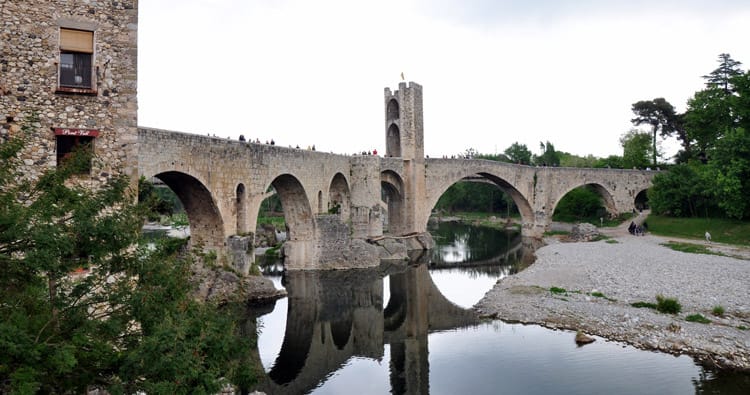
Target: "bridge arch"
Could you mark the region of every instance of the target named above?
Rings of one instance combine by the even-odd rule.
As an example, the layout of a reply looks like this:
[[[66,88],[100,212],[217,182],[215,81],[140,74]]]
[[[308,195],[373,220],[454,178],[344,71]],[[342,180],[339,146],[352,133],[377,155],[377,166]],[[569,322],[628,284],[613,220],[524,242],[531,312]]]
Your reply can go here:
[[[177,195],[184,207],[190,224],[191,242],[192,246],[202,246],[206,249],[220,251],[225,245],[224,224],[216,201],[204,182],[189,174],[176,171],[167,171],[153,175],[171,189]]]
[[[525,196],[513,185],[502,176],[485,171],[473,173],[457,173],[443,184],[434,189],[434,193],[428,200],[424,208],[427,212],[422,217],[426,223],[429,218],[430,213],[435,206],[442,195],[453,185],[470,176],[477,175],[493,183],[502,191],[510,196],[518,209],[524,224],[531,223],[534,217],[534,213],[531,205]]]
[[[313,208],[306,192],[301,182],[294,176],[290,174],[283,174],[276,177],[270,184],[276,192],[280,200],[287,228],[287,242],[284,247],[285,257],[295,264],[303,265],[312,261],[312,244],[315,239],[315,230]]]
[[[591,183],[581,184],[569,187],[556,197],[554,203],[551,207],[551,213],[554,213],[557,206],[560,202],[567,194],[576,189],[582,187],[590,187],[602,198],[602,202],[607,212],[610,216],[616,216],[618,212],[616,203],[612,193],[604,186],[598,183],[593,182]]]
[[[648,209],[649,208],[648,201],[649,201],[648,196],[648,188],[647,188],[637,192],[635,197],[634,200],[634,208],[638,210]]]
[[[334,176],[331,181],[329,188],[329,199],[328,203],[329,211],[334,211],[339,214],[341,218],[349,218],[351,207],[351,195],[349,185],[346,178],[342,173],[338,172]]]
[[[388,233],[395,234],[401,234],[408,230],[408,225],[406,222],[404,199],[405,198],[404,183],[401,177],[395,172],[391,170],[381,171],[381,197],[387,208],[387,221]]]

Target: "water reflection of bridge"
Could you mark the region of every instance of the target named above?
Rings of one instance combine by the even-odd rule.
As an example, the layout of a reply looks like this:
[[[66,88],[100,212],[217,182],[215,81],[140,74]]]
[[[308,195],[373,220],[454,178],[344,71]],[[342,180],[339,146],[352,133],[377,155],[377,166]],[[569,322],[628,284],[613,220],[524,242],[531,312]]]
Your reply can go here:
[[[338,370],[352,357],[362,357],[380,361],[384,355],[384,344],[390,344],[390,377],[392,393],[428,393],[429,371],[427,336],[432,332],[472,326],[479,322],[474,311],[456,306],[443,296],[433,282],[425,264],[413,265],[386,265],[379,268],[341,271],[299,271],[287,273],[288,308],[285,336],[279,353],[271,369],[261,380],[257,388],[270,394],[283,393],[304,393],[316,388],[329,374]],[[383,277],[389,277],[390,297],[384,310],[383,289]],[[256,362],[261,366],[259,356]]]

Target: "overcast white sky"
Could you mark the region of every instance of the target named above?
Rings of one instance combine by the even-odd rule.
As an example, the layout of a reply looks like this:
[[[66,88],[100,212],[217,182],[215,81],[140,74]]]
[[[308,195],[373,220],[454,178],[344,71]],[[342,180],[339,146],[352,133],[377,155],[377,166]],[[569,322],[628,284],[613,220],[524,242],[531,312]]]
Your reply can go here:
[[[470,146],[483,153],[501,152],[516,140],[539,154],[539,142],[550,140],[558,150],[584,155],[604,156],[622,153],[618,138],[631,127],[631,103],[663,96],[683,112],[687,99],[704,86],[701,77],[716,68],[718,53],[728,52],[746,68],[750,63],[750,2],[746,0],[538,0],[512,1],[496,0],[148,0],[139,2],[139,125],[227,137],[272,138],[280,145],[316,145],[319,150],[343,153],[384,148],[383,87],[397,88],[401,73],[424,86],[425,153],[433,157],[460,153]],[[664,145],[672,155],[674,143]]]

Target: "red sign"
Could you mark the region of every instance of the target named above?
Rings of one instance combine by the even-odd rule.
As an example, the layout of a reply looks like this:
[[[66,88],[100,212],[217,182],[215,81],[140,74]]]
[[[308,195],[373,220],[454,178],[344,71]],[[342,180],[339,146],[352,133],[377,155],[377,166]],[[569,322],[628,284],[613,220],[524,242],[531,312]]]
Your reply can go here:
[[[91,129],[64,128],[54,128],[55,135],[72,136],[82,136],[99,137],[99,130]]]

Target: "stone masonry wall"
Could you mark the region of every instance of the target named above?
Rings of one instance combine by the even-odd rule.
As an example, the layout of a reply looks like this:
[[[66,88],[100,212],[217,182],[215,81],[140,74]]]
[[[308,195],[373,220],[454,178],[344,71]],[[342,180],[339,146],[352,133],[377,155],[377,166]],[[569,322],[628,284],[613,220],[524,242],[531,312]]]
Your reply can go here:
[[[98,130],[100,134],[94,138],[94,151],[102,162],[93,164],[91,173],[92,187],[103,181],[113,174],[122,172],[134,177],[137,169],[137,100],[136,96],[137,74],[137,0],[97,1],[40,0],[0,0],[0,136],[21,136],[26,143],[22,156],[22,173],[33,179],[45,170],[56,166],[56,139],[53,128],[89,129]],[[58,70],[60,59],[60,28],[94,31],[94,51],[92,65],[94,70],[93,89],[85,93],[64,93],[58,91]],[[32,115],[38,117],[31,132],[22,134],[22,125]]]

